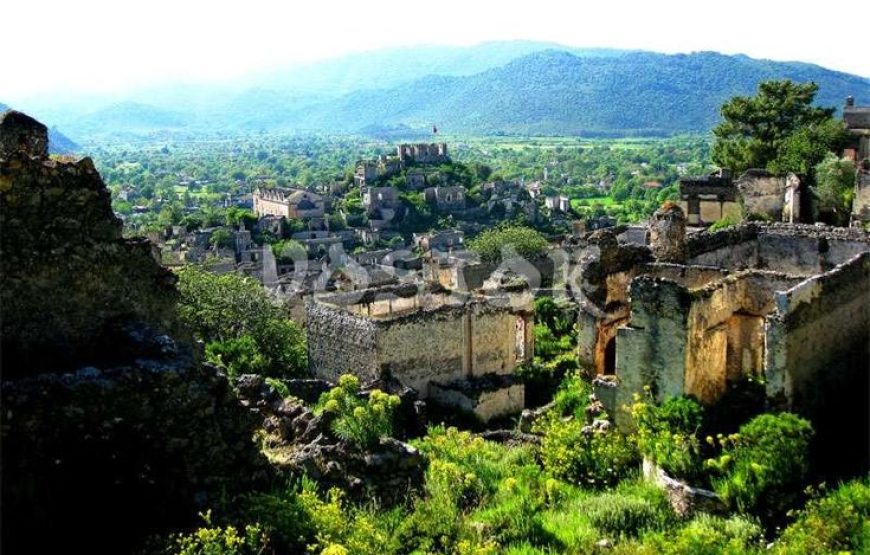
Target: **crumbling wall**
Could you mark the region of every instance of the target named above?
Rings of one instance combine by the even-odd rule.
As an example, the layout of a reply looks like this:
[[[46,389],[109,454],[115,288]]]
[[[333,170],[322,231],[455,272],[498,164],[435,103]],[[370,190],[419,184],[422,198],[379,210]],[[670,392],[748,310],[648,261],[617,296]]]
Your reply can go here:
[[[48,159],[46,127],[20,113],[9,111],[0,116],[0,234],[3,268],[0,278],[0,303],[2,307],[2,357],[5,376],[9,377],[15,372],[61,371],[94,357],[124,356],[113,352],[113,343],[98,339],[122,322],[131,320],[148,324],[165,331],[175,331],[175,277],[156,262],[151,244],[144,239],[123,239],[121,223],[112,212],[109,193],[90,159],[63,162]]]
[[[844,366],[857,365],[858,370],[866,372],[867,351],[870,344],[870,252],[863,252],[851,260],[822,275],[810,278],[789,289],[777,293],[775,297],[776,311],[769,320],[766,334],[768,349],[765,362],[765,373],[767,392],[770,397],[783,399],[792,409],[800,409],[810,403],[817,385],[827,378],[826,372],[844,371]]]
[[[58,161],[48,159],[46,127],[22,114],[7,112],[0,116],[0,299],[2,310],[2,370],[0,440],[2,447],[2,553],[132,553],[146,535],[196,525],[198,512],[211,507],[220,510],[267,481],[270,470],[251,438],[258,424],[255,417],[239,404],[226,377],[197,360],[197,352],[161,332],[175,331],[175,278],[157,263],[147,240],[124,240],[120,222],[112,213],[109,193],[90,160]]]
[[[614,396],[614,407],[607,407],[609,414],[616,414],[616,422],[621,426],[627,425],[627,416],[623,414],[621,407],[631,402],[633,393],[642,393],[644,386],[650,386],[658,399],[682,395],[684,391],[686,350],[688,341],[687,324],[691,299],[687,290],[679,284],[667,280],[641,276],[631,282],[631,316],[629,325],[618,329],[616,340],[616,373],[619,383]]]
[[[752,214],[763,215],[774,221],[782,221],[783,211],[788,184],[786,176],[775,176],[764,170],[748,170],[734,183],[738,190],[744,213],[748,215]]]
[[[429,381],[446,382],[462,378],[467,348],[471,348],[466,341],[468,318],[463,307],[446,307],[440,310],[412,315],[398,319],[377,324],[377,363],[393,377],[402,383],[417,390],[422,396],[426,395]]]
[[[724,394],[729,375],[761,374],[764,344],[759,335],[763,322],[763,317],[773,309],[773,298],[775,287],[781,283],[782,276],[751,271],[729,277],[692,292],[691,306],[687,322],[688,332],[685,369],[685,393],[696,396],[702,402],[711,403]]]
[[[380,370],[377,358],[377,346],[375,325],[372,321],[360,316],[353,315],[339,307],[319,303],[309,299],[305,304],[306,316],[309,369],[318,377],[335,382],[343,373],[353,373],[365,381],[374,380],[380,378]]]

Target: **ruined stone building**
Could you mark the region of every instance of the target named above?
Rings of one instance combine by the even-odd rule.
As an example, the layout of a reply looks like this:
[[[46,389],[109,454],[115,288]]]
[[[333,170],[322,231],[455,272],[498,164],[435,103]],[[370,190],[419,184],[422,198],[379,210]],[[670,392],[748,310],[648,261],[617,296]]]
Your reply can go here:
[[[305,303],[310,368],[317,377],[335,381],[342,373],[353,373],[365,382],[390,378],[417,391],[422,398],[444,405],[462,408],[484,421],[519,412],[524,404],[523,386],[515,382],[512,376],[517,366],[533,354],[534,320],[531,294],[527,292],[464,295],[437,288],[420,290],[416,284],[361,291],[316,296]]]
[[[870,234],[860,230],[788,224],[748,224],[711,233],[704,232],[685,237],[685,214],[673,203],[660,209],[650,221],[650,247],[618,243],[611,232],[597,231],[574,253],[582,268],[579,279],[579,360],[598,376],[613,376],[599,392],[614,415],[625,423],[622,407],[648,384],[659,398],[692,394],[707,404],[723,396],[728,384],[749,376],[764,380],[767,396],[783,407],[804,411],[816,402],[821,383],[849,367],[866,374],[870,324]]]
[[[870,106],[855,106],[853,97],[849,97],[844,108],[844,120],[849,136],[849,143],[844,152],[844,157],[855,162],[856,166],[856,177],[851,218],[851,226],[860,227],[870,223]]]
[[[440,186],[426,188],[424,191],[426,201],[435,204],[439,211],[449,212],[460,211],[464,210],[466,206],[466,189],[461,186]]]
[[[413,163],[418,164],[437,164],[450,162],[450,158],[448,154],[448,148],[446,143],[437,143],[430,144],[421,143],[417,144],[402,144],[397,146],[396,152],[399,159],[403,164]]]
[[[314,218],[324,218],[325,204],[322,196],[303,189],[293,188],[275,188],[271,189],[257,188],[253,194],[253,210],[259,216],[275,216],[287,218],[309,219]]]
[[[734,181],[729,170],[720,170],[706,176],[681,178],[679,183],[680,195],[679,205],[687,217],[687,224],[691,226],[708,226],[721,219],[737,221],[749,215],[773,221],[799,223],[810,211],[808,206],[809,196],[804,194],[801,181],[795,174],[790,173],[785,176],[777,176],[761,169],[749,169]]]

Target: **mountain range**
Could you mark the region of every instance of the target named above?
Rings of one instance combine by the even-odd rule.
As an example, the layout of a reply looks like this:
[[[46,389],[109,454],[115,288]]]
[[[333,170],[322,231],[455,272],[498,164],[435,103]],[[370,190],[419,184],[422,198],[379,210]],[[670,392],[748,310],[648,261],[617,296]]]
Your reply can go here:
[[[60,108],[46,102],[32,111],[46,110],[45,119],[78,140],[196,133],[303,132],[350,133],[391,136],[425,133],[434,124],[447,133],[480,134],[546,134],[591,136],[662,135],[707,131],[718,122],[720,105],[731,96],[752,94],[762,80],[786,78],[801,82],[819,83],[818,104],[841,107],[846,96],[854,96],[858,104],[870,104],[870,79],[799,62],[777,62],[709,52],[668,55],[653,52],[571,48],[549,43],[510,41],[463,47],[430,46],[381,50],[291,68],[266,71],[220,85],[160,86],[101,101],[97,98]]]

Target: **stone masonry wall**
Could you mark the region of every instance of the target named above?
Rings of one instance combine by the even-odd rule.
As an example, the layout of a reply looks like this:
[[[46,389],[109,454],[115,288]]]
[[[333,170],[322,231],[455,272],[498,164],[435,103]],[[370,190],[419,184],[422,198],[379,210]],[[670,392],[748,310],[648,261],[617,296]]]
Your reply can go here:
[[[377,346],[375,325],[371,320],[351,314],[337,307],[321,304],[309,299],[305,303],[309,368],[320,378],[335,382],[341,374],[352,373],[367,381],[378,379],[381,375],[377,356]]]
[[[805,405],[820,380],[827,379],[826,373],[838,371],[835,363],[840,362],[866,372],[867,351],[870,344],[870,252],[865,252],[825,274],[808,279],[794,287],[776,294],[776,312],[770,319],[767,332],[766,376],[768,395],[775,398],[783,398],[791,408],[798,409]]]

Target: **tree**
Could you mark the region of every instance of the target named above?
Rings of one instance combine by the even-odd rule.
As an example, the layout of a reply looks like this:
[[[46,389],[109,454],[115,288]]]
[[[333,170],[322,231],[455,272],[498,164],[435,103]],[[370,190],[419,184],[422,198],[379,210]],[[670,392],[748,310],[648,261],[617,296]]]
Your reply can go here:
[[[233,248],[234,244],[234,238],[232,233],[228,230],[224,228],[219,228],[214,231],[209,238],[209,243],[217,248]]]
[[[823,108],[812,105],[819,86],[814,83],[801,84],[786,80],[761,82],[757,95],[752,97],[736,96],[727,101],[721,108],[722,121],[713,131],[716,138],[712,154],[714,162],[739,174],[749,168],[765,168],[778,173],[790,171],[804,173],[823,158],[825,153],[836,147],[842,138],[842,124],[833,120],[834,108]]]
[[[281,308],[273,304],[260,284],[254,280],[233,274],[217,275],[189,265],[180,271],[178,286],[181,296],[179,304],[179,316],[196,337],[206,342],[211,361],[223,366],[231,373],[261,373],[268,376],[279,377],[299,376],[307,371],[306,349],[304,335],[300,327],[288,318]]]
[[[544,255],[549,244],[545,237],[533,229],[520,226],[509,226],[496,229],[486,230],[469,242],[470,249],[478,253],[485,262],[500,262],[505,249],[511,248],[520,256],[524,258],[534,258]]]
[[[815,167],[817,206],[819,210],[832,215],[833,223],[837,225],[847,225],[854,191],[855,175],[855,166],[851,161],[839,158],[831,153]]]

